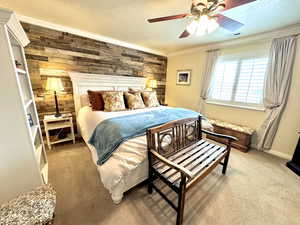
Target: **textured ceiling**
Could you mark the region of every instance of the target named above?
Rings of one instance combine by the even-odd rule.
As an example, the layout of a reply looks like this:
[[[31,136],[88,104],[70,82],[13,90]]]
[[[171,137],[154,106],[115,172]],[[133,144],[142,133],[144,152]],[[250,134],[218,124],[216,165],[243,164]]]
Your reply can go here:
[[[200,45],[237,38],[229,32],[221,28],[211,34],[201,37],[192,37],[185,39],[178,39],[179,34],[184,30],[189,20],[187,19],[176,20],[152,24],[147,23],[145,19],[150,18],[171,15],[180,13],[189,12],[191,0],[120,0],[118,1],[106,0],[6,0],[0,0],[0,7],[9,8],[22,15],[82,30],[138,45],[168,53]],[[251,35],[273,30],[297,23],[300,23],[300,0],[257,0],[256,2],[227,11],[223,14],[245,24],[239,31],[241,34],[239,37]]]

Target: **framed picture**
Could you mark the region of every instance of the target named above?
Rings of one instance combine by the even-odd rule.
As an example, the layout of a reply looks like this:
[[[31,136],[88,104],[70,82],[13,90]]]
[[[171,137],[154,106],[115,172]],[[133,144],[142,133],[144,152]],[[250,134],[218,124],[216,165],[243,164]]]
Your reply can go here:
[[[177,77],[176,84],[179,85],[190,85],[191,79],[191,70],[181,70],[177,71]]]
[[[27,116],[30,127],[32,127],[34,124],[32,117],[30,113],[28,113]]]

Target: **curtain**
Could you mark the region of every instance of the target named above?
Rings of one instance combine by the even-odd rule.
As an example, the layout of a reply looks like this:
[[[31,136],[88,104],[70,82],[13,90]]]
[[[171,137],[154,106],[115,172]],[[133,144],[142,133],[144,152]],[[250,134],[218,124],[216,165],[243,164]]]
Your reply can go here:
[[[219,49],[215,49],[217,50],[213,50],[207,51],[206,64],[203,76],[201,88],[200,99],[200,112],[203,112],[204,102],[207,98],[209,93],[209,89],[212,77],[213,71],[217,61],[220,51]]]
[[[258,150],[270,150],[278,128],[283,111],[284,111],[287,100],[292,77],[296,48],[297,36],[290,36],[288,37],[274,39],[271,46],[269,58],[269,63],[267,72],[266,77],[264,93],[264,104],[266,108],[270,110],[269,114],[257,133],[257,146],[256,146]]]

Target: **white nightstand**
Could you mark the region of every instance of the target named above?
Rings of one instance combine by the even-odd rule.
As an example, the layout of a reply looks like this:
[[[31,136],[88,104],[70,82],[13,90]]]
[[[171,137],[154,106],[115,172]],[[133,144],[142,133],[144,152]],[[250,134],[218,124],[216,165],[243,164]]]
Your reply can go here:
[[[53,115],[46,115],[43,120],[46,134],[48,148],[51,149],[51,145],[63,142],[69,141],[73,141],[74,145],[75,143],[75,139],[73,123],[71,114],[62,114],[62,116],[60,117],[56,117]],[[70,127],[70,132],[67,136],[67,137],[62,139],[54,140],[51,141],[50,138],[49,131],[52,130],[56,130]]]

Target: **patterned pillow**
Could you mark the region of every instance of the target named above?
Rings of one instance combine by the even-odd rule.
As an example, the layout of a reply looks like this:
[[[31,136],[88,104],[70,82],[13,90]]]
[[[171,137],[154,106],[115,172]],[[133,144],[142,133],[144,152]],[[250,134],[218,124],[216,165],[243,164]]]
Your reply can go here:
[[[150,91],[145,91],[143,92],[142,93],[143,99],[146,106],[149,107],[155,107],[160,106],[160,105],[157,98],[156,92]]]
[[[128,92],[131,93],[141,92],[141,90],[136,89],[132,88],[128,88]]]
[[[136,109],[145,108],[145,106],[143,100],[141,96],[141,93],[139,92],[133,93],[127,92],[126,91],[125,96],[128,106],[129,109]]]
[[[124,100],[123,92],[107,92],[102,94],[104,102],[104,107],[105,111],[119,111],[126,110]]]
[[[93,111],[105,110],[104,109],[104,103],[102,95],[105,92],[101,91],[94,91],[88,90],[88,95],[89,101]]]

